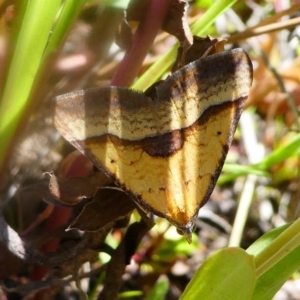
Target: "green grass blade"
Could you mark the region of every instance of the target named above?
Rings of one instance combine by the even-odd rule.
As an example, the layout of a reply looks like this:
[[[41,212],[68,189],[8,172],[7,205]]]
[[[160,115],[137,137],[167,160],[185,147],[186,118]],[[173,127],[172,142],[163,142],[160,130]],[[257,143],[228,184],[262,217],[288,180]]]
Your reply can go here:
[[[202,15],[200,19],[195,22],[191,27],[192,32],[197,35],[201,35],[208,31],[209,26],[210,27],[217,17],[223,13],[229,8],[236,2],[238,1],[234,0],[221,0],[216,2]]]
[[[50,53],[51,53],[60,46],[71,24],[74,22],[78,15],[83,5],[85,4],[86,0],[71,0],[73,1],[68,0],[70,1],[65,1],[62,7],[61,6],[61,11],[56,23],[53,28],[50,38],[44,53],[44,58],[46,59]]]
[[[285,160],[289,158],[300,154],[300,134],[297,134],[285,145],[278,148],[271,153],[267,156],[259,163],[253,165],[245,166],[233,164],[225,164],[222,170],[229,173],[223,173],[220,177],[218,181],[219,184],[224,184],[233,180],[240,176],[246,176],[244,175],[254,174],[258,176],[269,176],[269,169],[274,166],[279,164]]]
[[[43,65],[51,52],[58,48],[66,34],[66,32],[77,16],[85,0],[70,0],[66,1],[56,0],[49,1],[45,0],[30,0],[26,1],[22,1],[14,25],[11,45],[13,46],[2,98],[0,104],[0,135],[2,140],[0,150],[0,170],[13,139],[17,132],[21,119],[26,126],[26,117],[24,114],[30,103],[28,102],[35,82],[38,77]]]
[[[253,166],[262,170],[266,170],[271,167],[282,162],[283,161],[295,155],[299,155],[300,151],[300,134],[296,134],[289,142],[289,143],[275,150],[270,154],[264,158],[261,162]]]
[[[0,157],[0,169],[9,146],[14,136],[26,106],[26,102],[29,97],[33,83],[35,79],[40,66],[41,61],[49,36],[53,23],[61,2],[60,0],[32,0],[30,1],[22,1],[19,14],[15,23],[18,28],[14,28],[14,40],[12,43],[14,46],[12,53],[6,80],[4,87],[3,96],[0,103],[0,134],[1,138]]]

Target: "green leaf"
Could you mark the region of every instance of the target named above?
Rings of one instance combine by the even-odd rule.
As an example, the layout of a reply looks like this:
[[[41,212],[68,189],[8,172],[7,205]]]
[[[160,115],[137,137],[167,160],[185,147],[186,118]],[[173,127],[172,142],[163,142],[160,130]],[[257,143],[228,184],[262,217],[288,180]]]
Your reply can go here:
[[[265,177],[269,177],[271,175],[266,170],[262,170],[257,167],[258,166],[250,165],[241,165],[225,163],[224,167],[223,165],[222,173],[218,180],[218,184],[222,185],[235,179],[240,176],[243,176],[253,174],[259,176]]]
[[[269,245],[271,244],[273,240],[279,236],[282,232],[292,224],[286,224],[282,226],[269,231],[254,242],[246,251],[247,253],[255,256],[256,255],[257,255]]]
[[[56,21],[55,25],[54,25],[46,48],[43,57],[45,59],[47,59],[48,55],[59,47],[66,35],[70,27],[78,16],[81,9],[86,0],[73,0],[71,1],[65,1],[62,6],[60,12],[59,16]]]
[[[0,169],[3,160],[21,119],[26,107],[31,90],[41,63],[42,57],[52,28],[53,22],[61,4],[61,0],[39,0],[25,1],[21,2],[13,31],[12,52],[8,72],[0,105],[0,133],[2,144],[0,148]]]
[[[10,57],[7,70],[8,70],[4,85],[2,97],[0,100],[0,135],[1,139],[0,156],[0,169],[13,141],[14,136],[20,133],[18,131],[21,121],[24,121],[24,128],[30,116],[25,116],[29,107],[34,107],[35,103],[30,102],[32,93],[34,89],[34,85],[38,80],[41,71],[49,54],[59,46],[72,22],[78,14],[79,10],[84,2],[84,0],[71,0],[62,2],[62,0],[25,0],[19,2],[17,17],[14,23],[10,45]]]
[[[300,268],[300,240],[298,232],[299,232],[299,219],[293,223],[288,224],[270,231],[257,240],[256,242],[247,249],[247,253],[255,255],[254,261],[256,265],[258,276],[252,299],[259,300],[272,299],[276,293],[280,288],[296,270]]]
[[[143,295],[143,292],[141,291],[128,291],[121,293],[118,295],[119,299],[123,299],[130,298],[139,297]]]
[[[153,288],[147,297],[146,300],[164,300],[169,287],[169,283],[167,278],[165,277],[166,276],[162,277],[158,280]]]
[[[279,164],[285,160],[289,158],[300,154],[300,133],[291,138],[289,142],[283,146],[279,147],[267,156],[260,162],[256,164],[247,166],[241,166],[233,164],[225,164],[222,170],[229,173],[224,173],[219,177],[218,184],[224,184],[237,178],[237,177],[246,175],[253,174],[260,176],[269,176],[268,169],[274,166]]]
[[[284,160],[290,157],[295,155],[299,155],[300,151],[300,134],[296,134],[286,145],[282,146],[274,151],[269,155],[264,158],[261,162],[253,166],[262,170],[267,169],[275,165],[280,163]]]
[[[204,262],[202,266],[198,269],[193,278],[186,288],[180,299],[183,300],[203,299],[216,300],[242,300],[252,299],[252,295],[255,285],[255,272],[253,256],[246,253],[243,249],[237,248],[227,248],[216,252]]]
[[[196,6],[200,8],[208,8],[213,4],[213,0],[196,0],[195,3]]]

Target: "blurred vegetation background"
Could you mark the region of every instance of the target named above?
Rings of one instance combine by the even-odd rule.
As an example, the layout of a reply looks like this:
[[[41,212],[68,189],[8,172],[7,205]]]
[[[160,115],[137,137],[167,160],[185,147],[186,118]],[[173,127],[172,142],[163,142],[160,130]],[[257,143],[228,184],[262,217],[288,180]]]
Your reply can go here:
[[[0,191],[0,261],[1,299],[116,299],[120,298],[141,299],[226,299],[281,299],[300,299],[300,284],[298,270],[300,264],[299,207],[300,191],[299,163],[300,143],[299,125],[300,81],[299,39],[300,1],[191,1],[167,0],[122,1],[70,0],[3,0],[0,5]],[[200,211],[192,243],[188,244],[165,219],[156,219],[156,225],[150,231],[145,227],[136,211],[119,221],[110,210],[123,197],[121,192],[97,195],[109,201],[98,210],[85,199],[77,205],[65,205],[56,201],[49,191],[49,177],[42,174],[53,171],[62,178],[86,177],[94,167],[61,138],[53,125],[53,97],[76,90],[111,85],[131,87],[143,91],[168,74],[176,58],[178,46],[190,39],[191,34],[203,37],[210,36],[224,39],[225,49],[240,47],[247,51],[253,63],[254,79],[250,95],[222,174],[210,200]],[[105,214],[113,214],[111,218],[100,223]],[[74,230],[64,231],[73,224]]]

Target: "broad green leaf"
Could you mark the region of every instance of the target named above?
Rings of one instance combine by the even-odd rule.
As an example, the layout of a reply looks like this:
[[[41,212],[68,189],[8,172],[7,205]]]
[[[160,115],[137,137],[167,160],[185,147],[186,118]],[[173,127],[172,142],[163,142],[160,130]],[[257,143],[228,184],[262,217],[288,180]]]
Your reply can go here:
[[[257,283],[254,291],[252,299],[259,300],[272,299],[273,297],[280,288],[296,270],[300,268],[300,246],[298,234],[299,230],[299,219],[293,223],[277,228],[265,234],[247,249],[247,253],[255,255],[254,261],[255,261],[258,273]],[[260,271],[264,267],[265,271]],[[268,267],[265,268],[264,263]]]
[[[247,248],[246,252],[249,254],[254,255],[254,256],[258,254],[269,245],[271,244],[273,240],[279,236],[283,231],[291,225],[292,224],[286,224],[282,226],[269,231],[254,242],[251,246]]]
[[[255,263],[257,277],[261,276],[271,268],[272,268],[283,259],[287,256],[294,250],[299,247],[300,243],[300,218],[289,225],[285,230],[274,239],[256,254],[254,259]]]
[[[255,285],[255,272],[253,256],[246,253],[243,249],[237,248],[226,248],[218,251],[204,262],[202,266],[197,271],[179,300],[207,299],[212,300],[242,300],[252,299],[252,295]]]

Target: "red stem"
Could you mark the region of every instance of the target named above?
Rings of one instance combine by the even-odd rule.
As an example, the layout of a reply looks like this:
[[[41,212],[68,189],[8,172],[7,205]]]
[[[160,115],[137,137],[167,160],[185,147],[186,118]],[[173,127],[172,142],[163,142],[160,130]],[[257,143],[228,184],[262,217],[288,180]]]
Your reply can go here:
[[[124,58],[120,64],[113,77],[111,81],[111,85],[118,86],[129,86],[133,83],[144,60],[154,40],[162,26],[163,23],[168,13],[172,3],[172,0],[152,0],[149,4],[148,12],[147,12],[145,17],[140,23],[134,36],[132,46],[130,50],[125,54]]]

